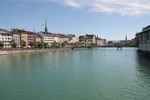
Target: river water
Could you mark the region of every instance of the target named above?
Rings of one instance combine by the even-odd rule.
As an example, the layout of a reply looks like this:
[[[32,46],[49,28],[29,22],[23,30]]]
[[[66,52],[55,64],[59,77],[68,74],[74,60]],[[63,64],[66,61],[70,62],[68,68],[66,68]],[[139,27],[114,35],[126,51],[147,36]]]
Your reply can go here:
[[[0,58],[0,100],[150,100],[150,59],[144,57],[138,54],[137,48],[123,48],[122,50],[118,50],[115,48],[93,48],[95,49],[75,50],[53,51],[48,52],[36,53],[32,53],[9,55],[1,55]]]

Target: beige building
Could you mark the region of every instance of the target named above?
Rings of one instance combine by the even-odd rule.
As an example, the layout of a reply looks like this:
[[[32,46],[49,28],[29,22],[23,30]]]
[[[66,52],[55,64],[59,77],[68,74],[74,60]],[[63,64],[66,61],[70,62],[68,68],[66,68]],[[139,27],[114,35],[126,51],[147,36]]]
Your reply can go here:
[[[80,42],[91,43],[95,43],[96,45],[96,36],[94,35],[90,35],[86,34],[85,36],[79,36],[79,40]]]
[[[104,46],[106,42],[106,40],[104,39],[102,39],[95,35],[90,35],[86,34],[85,36],[79,36],[79,41],[82,42],[89,43],[93,43],[97,45],[98,46]]]
[[[11,46],[10,41],[11,43],[12,37],[12,33],[6,30],[2,29],[0,29],[0,41],[4,43],[4,48],[10,48]]]
[[[69,39],[65,34],[59,34],[61,33],[57,34],[53,34],[54,36],[54,41],[57,42],[64,43],[68,43]]]
[[[35,38],[35,42],[42,42],[42,37],[40,35],[36,34]]]
[[[69,39],[68,43],[69,42],[70,43],[74,43],[79,42],[79,37],[77,37],[73,34],[68,34],[67,36]]]
[[[105,39],[97,38],[96,39],[96,45],[99,46],[105,46],[106,40]]]
[[[22,32],[21,35],[21,40],[24,40],[26,43],[26,47],[28,45],[27,36],[29,35],[25,32]]]

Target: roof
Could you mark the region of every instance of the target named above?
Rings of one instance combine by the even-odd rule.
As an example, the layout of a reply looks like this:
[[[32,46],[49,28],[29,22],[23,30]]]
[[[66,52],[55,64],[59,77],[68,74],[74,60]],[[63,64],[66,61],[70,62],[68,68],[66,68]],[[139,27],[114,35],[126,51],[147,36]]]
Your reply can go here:
[[[0,33],[3,34],[13,34],[9,31],[4,29],[0,29]]]
[[[141,30],[144,31],[150,30],[150,25],[149,25],[145,27]]]

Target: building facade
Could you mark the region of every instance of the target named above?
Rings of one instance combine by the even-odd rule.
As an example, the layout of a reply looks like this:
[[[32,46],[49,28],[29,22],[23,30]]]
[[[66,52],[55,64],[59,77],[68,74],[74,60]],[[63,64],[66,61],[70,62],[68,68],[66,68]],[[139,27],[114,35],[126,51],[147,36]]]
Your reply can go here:
[[[18,31],[18,29],[12,29],[11,31],[13,35],[12,34],[12,38],[16,41],[14,42],[18,45],[15,47],[21,47],[20,43],[20,39],[21,35]]]
[[[49,44],[50,45],[52,45],[50,44],[54,42],[54,37],[52,33],[44,32],[38,32],[37,34],[42,38],[42,42],[45,42]]]
[[[35,42],[42,42],[42,37],[40,35],[36,34],[35,38]]]
[[[36,42],[36,34],[32,32],[27,32],[27,44],[29,47],[29,43],[32,42]]]
[[[4,48],[10,48],[11,46],[10,41],[11,43],[12,37],[12,33],[6,30],[2,29],[0,29],[0,41],[4,43]]]
[[[79,42],[92,43],[96,44],[98,46],[104,46],[106,41],[104,40],[106,39],[102,39],[95,35],[87,35],[87,34],[84,36],[79,36]]]
[[[139,46],[139,50],[143,51],[150,52],[150,25],[142,29],[142,31],[136,34],[137,37],[139,41],[138,40]]]

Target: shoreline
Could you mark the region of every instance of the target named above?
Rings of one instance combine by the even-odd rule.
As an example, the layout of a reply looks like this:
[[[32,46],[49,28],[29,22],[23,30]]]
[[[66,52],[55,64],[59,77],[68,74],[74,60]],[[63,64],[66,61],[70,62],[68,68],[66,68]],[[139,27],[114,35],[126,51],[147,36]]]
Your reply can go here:
[[[69,47],[65,47],[63,48],[34,48],[20,49],[1,49],[0,51],[0,55],[6,55],[15,54],[28,53],[41,52],[51,51],[64,50],[70,50],[83,49],[91,49],[87,47],[75,47],[77,48]],[[99,48],[97,47],[90,47],[93,48]]]

